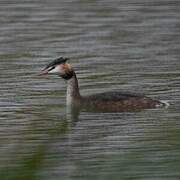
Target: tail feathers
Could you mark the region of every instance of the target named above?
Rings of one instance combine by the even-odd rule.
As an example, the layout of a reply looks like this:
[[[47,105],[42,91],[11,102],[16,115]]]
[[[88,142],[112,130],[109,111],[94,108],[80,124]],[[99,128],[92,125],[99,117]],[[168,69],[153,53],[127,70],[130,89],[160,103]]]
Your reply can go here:
[[[158,105],[157,103],[157,107],[163,107],[167,108],[171,105],[167,102],[169,101],[163,100],[162,99]]]

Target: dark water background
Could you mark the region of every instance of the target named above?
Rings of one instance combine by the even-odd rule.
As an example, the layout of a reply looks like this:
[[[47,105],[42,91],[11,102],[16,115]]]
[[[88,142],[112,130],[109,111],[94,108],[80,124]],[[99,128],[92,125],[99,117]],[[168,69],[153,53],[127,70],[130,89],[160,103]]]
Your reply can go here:
[[[124,179],[152,180],[180,179],[180,50],[180,2],[176,0],[86,0],[54,0],[48,1],[36,0],[0,0],[0,7],[0,180],[35,180],[57,180],[91,179],[95,180]],[[107,113],[97,113],[81,112],[77,121],[73,121],[66,114],[65,98],[66,90],[66,85],[63,80],[55,76],[42,78],[35,75],[48,63],[58,56],[63,56],[71,58],[71,62],[77,73],[82,94],[102,92],[114,89],[128,90],[136,92],[142,92],[151,97],[169,101],[171,105],[168,109],[145,110],[141,112]]]

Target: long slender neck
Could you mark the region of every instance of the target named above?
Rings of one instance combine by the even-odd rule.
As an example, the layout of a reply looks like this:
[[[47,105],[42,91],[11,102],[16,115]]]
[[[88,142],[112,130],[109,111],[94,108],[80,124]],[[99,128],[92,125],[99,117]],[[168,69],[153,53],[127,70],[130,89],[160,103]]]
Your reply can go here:
[[[81,96],[80,97],[78,82],[75,72],[73,72],[73,76],[67,81],[67,94],[66,99],[67,105],[71,105],[78,101],[79,101]]]

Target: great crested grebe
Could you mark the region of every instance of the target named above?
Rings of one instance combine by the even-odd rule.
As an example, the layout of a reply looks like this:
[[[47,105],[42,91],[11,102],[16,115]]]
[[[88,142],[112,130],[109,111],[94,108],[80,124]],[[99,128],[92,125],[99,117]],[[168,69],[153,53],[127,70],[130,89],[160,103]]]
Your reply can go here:
[[[151,108],[162,107],[166,106],[166,103],[161,101],[151,99],[151,98],[142,95],[129,93],[116,92],[107,92],[93,95],[85,96],[81,96],[79,90],[78,81],[76,75],[76,74],[70,64],[67,63],[68,58],[66,58],[61,57],[53,61],[44,68],[39,75],[53,74],[57,74],[58,75],[67,81],[67,105],[75,107],[75,106],[88,108],[95,111],[112,112],[118,112],[125,111],[138,110]]]

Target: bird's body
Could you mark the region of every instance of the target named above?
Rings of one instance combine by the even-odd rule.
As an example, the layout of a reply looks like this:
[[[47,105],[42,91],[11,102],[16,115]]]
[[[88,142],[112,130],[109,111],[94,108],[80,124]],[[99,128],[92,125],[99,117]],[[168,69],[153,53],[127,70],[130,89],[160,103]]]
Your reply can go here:
[[[85,104],[85,107],[87,107],[90,109],[94,109],[95,111],[112,112],[127,111],[142,110],[140,109],[154,108],[159,107],[164,105],[160,102],[147,97],[135,96],[131,96],[131,94],[126,94],[118,93],[118,92],[114,95],[113,96],[111,95],[115,92],[110,92],[108,93],[98,94],[93,96],[85,97],[83,100],[82,104]],[[99,98],[103,96],[106,96],[101,99]],[[106,97],[109,95],[109,96],[107,99]],[[115,97],[115,100],[112,100],[114,99]],[[86,104],[84,103],[87,102]]]
[[[76,75],[74,71],[68,63],[66,63],[67,59],[63,58],[59,58],[52,62],[43,70],[41,74],[55,73],[57,74],[67,81],[67,106],[72,107],[80,107],[95,111],[110,112],[132,111],[137,110],[152,108],[161,107],[165,106],[166,104],[160,101],[152,99],[143,95],[134,93],[120,92],[116,91],[108,92],[97,94],[86,96],[81,96],[79,90],[78,81]]]

